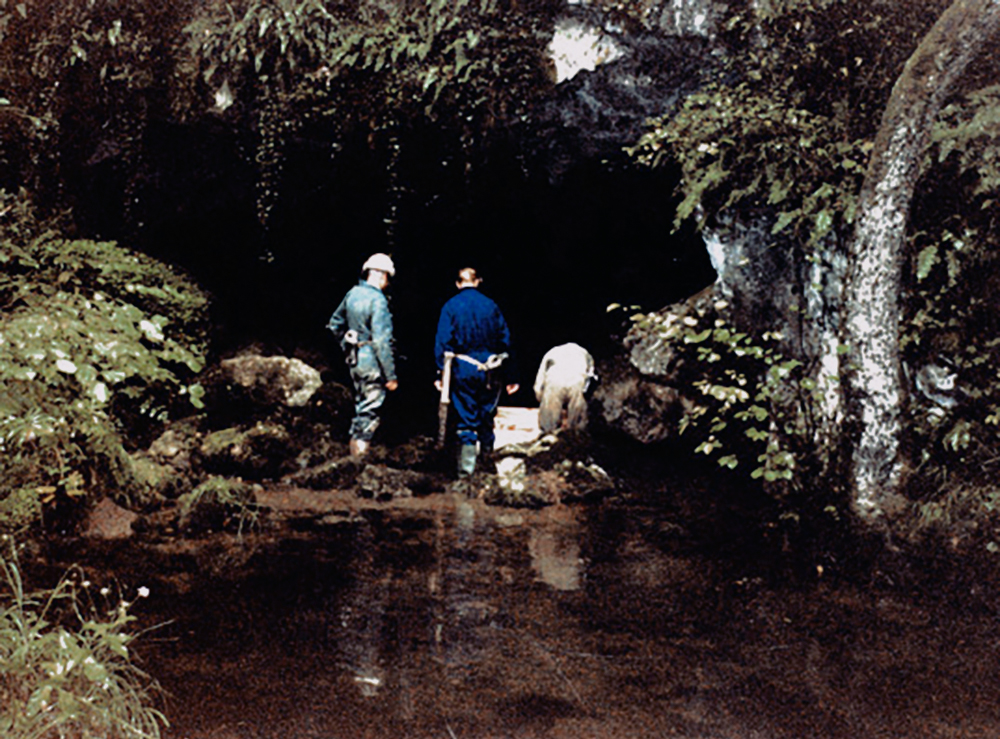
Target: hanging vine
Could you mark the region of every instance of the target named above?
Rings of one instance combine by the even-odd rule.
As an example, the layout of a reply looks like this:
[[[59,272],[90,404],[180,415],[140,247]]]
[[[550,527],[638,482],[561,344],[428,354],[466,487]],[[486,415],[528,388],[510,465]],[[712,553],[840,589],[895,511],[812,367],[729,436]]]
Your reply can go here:
[[[230,87],[236,96],[257,101],[257,217],[265,228],[278,199],[284,142],[293,128],[307,121],[328,121],[340,132],[363,126],[373,131],[372,143],[385,149],[386,200],[384,217],[386,240],[394,243],[400,206],[406,190],[400,170],[405,144],[402,122],[425,118],[439,123],[456,122],[456,137],[470,124],[484,129],[524,112],[527,100],[552,83],[545,73],[545,20],[491,0],[435,0],[415,6],[362,4],[354,7],[318,0],[250,0],[240,3],[210,3],[187,27],[190,52],[208,95]]]

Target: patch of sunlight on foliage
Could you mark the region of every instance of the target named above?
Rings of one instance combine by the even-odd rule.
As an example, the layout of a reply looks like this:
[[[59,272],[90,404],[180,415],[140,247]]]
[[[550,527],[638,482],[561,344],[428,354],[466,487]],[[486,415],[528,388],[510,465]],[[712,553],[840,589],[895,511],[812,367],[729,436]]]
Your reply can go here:
[[[201,389],[195,379],[204,366],[207,349],[208,296],[191,281],[162,264],[111,243],[62,239],[55,228],[35,222],[20,198],[0,193],[0,237],[0,500],[8,500],[15,490],[33,489],[43,503],[51,501],[56,494],[78,499],[102,489],[127,494],[133,481],[128,457],[123,447],[118,422],[127,416],[142,416],[147,423],[157,423],[200,407]]]
[[[78,567],[71,568],[52,589],[35,592],[26,591],[15,543],[5,535],[0,560],[0,735],[8,739],[52,739],[68,737],[136,738],[157,739],[168,721],[152,704],[159,690],[154,681],[134,665],[129,648],[135,637],[129,630],[135,617],[128,613],[134,603],[113,596],[107,587],[96,594]],[[140,588],[137,597],[148,595],[146,588]]]

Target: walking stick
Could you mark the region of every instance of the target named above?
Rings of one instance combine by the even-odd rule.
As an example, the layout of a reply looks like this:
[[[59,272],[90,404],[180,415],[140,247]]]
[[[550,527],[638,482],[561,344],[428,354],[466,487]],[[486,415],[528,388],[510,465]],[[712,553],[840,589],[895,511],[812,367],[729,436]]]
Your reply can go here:
[[[438,412],[438,424],[437,449],[444,448],[447,426],[448,407],[450,403],[450,386],[452,362],[455,355],[451,352],[445,352],[442,373],[442,381]]]

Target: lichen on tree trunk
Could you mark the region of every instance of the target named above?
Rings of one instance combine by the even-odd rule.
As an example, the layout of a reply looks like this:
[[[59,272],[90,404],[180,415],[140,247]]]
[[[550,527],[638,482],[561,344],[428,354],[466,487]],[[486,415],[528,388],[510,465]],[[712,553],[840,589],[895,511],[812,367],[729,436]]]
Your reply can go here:
[[[900,407],[903,396],[899,356],[899,301],[901,282],[901,258],[910,205],[933,124],[940,109],[964,69],[1000,27],[1000,0],[956,0],[940,17],[908,61],[891,94],[873,150],[860,200],[859,217],[849,252],[850,263],[845,290],[844,341],[850,348],[842,375],[846,380],[847,411],[845,422],[852,446],[849,476],[853,508],[863,519],[870,522],[884,515],[886,501],[897,493],[901,480],[900,438],[901,432]]]

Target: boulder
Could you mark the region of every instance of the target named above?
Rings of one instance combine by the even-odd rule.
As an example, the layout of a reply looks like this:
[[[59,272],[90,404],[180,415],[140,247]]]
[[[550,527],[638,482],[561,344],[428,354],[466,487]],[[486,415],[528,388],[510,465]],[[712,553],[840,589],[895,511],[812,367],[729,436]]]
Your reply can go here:
[[[684,408],[689,401],[675,387],[644,375],[631,364],[619,358],[601,365],[601,382],[594,392],[592,402],[598,411],[595,415],[608,427],[625,434],[645,444],[656,442],[675,437]]]
[[[509,445],[497,453],[495,475],[486,475],[484,482],[472,486],[488,503],[511,506],[536,507],[579,500],[592,499],[614,492],[615,484],[612,478],[589,457],[590,441],[587,433],[564,431],[553,434],[547,434],[534,441]]]
[[[252,479],[276,478],[293,463],[296,455],[292,447],[292,440],[284,425],[265,422],[258,422],[249,428],[231,427],[212,432],[204,436],[198,448],[198,459],[202,468],[211,473],[223,475],[238,475]]]
[[[81,528],[81,535],[85,538],[89,538],[110,540],[130,538],[133,534],[133,526],[139,515],[120,506],[107,497],[102,497],[89,512]]]
[[[313,466],[307,467],[285,476],[282,480],[283,483],[318,490],[329,490],[347,488],[353,486],[364,465],[360,460],[345,454]]]
[[[279,404],[291,407],[304,407],[323,383],[318,370],[297,359],[280,356],[262,356],[258,354],[244,354],[220,361],[220,366],[226,378],[244,388],[264,405],[274,405]]]

